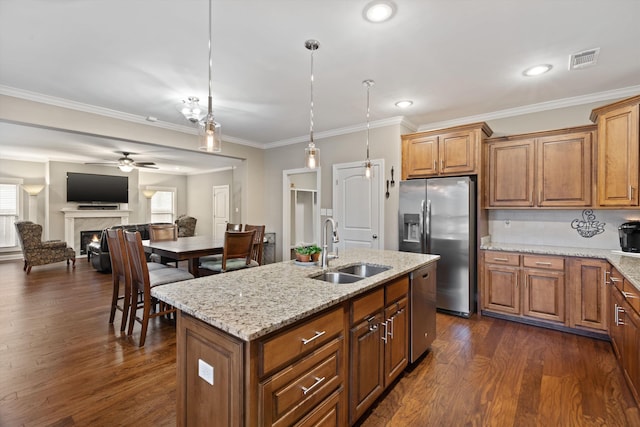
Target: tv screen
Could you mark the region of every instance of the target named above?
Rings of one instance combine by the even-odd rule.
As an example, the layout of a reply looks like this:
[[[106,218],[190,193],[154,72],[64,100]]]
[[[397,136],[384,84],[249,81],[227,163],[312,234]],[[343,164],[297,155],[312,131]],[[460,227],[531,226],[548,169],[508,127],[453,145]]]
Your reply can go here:
[[[67,172],[67,202],[96,202],[119,203],[128,203],[128,177],[124,176],[117,176],[77,173]]]

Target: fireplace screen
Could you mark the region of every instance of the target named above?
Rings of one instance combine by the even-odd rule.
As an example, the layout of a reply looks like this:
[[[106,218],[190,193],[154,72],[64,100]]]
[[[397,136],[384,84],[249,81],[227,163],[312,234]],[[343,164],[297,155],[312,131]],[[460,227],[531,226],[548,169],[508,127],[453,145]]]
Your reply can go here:
[[[83,255],[87,253],[87,245],[92,242],[99,241],[101,236],[102,230],[87,230],[80,232],[80,254]]]

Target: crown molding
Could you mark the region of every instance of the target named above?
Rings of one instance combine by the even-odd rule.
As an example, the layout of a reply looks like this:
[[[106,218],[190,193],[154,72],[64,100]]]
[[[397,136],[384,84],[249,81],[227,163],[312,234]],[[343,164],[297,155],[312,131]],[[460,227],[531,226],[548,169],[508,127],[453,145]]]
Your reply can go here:
[[[420,125],[417,130],[420,132],[435,129],[450,127],[471,123],[480,122],[499,119],[563,108],[586,104],[594,102],[605,101],[623,98],[636,95],[640,92],[640,85],[573,97],[550,101],[488,113],[458,118],[456,119],[429,123]]]
[[[320,132],[314,132],[315,139],[321,139],[328,138],[365,130],[367,128],[366,124],[358,124],[356,125],[348,126],[331,130]],[[401,124],[405,126],[409,125],[414,126],[402,116],[397,116],[385,119],[370,122],[370,128],[377,128]],[[301,143],[305,143],[309,141],[309,137],[305,135],[279,141],[272,142],[264,145],[266,149],[274,148]]]

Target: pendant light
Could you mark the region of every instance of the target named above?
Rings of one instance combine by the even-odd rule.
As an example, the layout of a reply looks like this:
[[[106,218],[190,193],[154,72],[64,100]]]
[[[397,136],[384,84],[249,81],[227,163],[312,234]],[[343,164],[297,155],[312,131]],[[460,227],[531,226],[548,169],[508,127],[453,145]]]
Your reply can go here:
[[[215,122],[212,107],[212,0],[209,0],[209,84],[208,107],[207,115],[200,121],[198,126],[199,130],[199,148],[204,151],[211,152],[221,152],[221,127],[219,123]]]
[[[365,176],[367,179],[371,178],[372,170],[371,172],[372,166],[369,157],[369,145],[370,123],[370,88],[376,83],[372,80],[368,79],[362,82],[367,89],[367,93],[366,106],[367,104],[366,113],[366,122],[367,126],[366,133],[366,159],[364,164],[365,168]]]
[[[313,67],[313,52],[319,48],[319,41],[311,39],[305,42],[305,47],[311,51],[311,67],[310,90],[310,140],[308,145],[305,149],[305,163],[307,168],[314,169],[319,165],[320,150],[315,145],[313,135],[313,109],[314,105],[313,98],[313,84],[314,80]]]

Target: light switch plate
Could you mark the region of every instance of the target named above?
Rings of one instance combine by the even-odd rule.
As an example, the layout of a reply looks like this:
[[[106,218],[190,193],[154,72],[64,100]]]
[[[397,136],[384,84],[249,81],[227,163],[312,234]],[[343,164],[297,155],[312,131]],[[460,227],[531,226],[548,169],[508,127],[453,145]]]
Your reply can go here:
[[[214,383],[214,367],[210,365],[201,359],[198,359],[198,373],[201,378],[211,385],[215,384]]]

